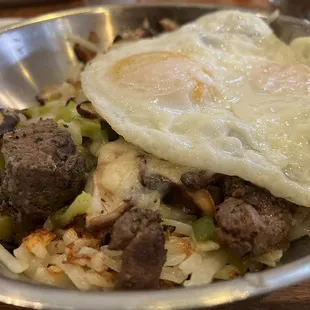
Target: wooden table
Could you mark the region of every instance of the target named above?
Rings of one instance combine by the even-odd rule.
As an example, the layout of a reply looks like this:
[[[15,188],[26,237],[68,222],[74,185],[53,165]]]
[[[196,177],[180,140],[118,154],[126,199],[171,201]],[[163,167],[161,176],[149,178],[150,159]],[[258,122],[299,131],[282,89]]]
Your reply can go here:
[[[227,306],[222,306],[215,309],[219,310],[283,310],[294,309],[303,310],[310,309],[310,283],[305,283],[269,295],[264,297],[242,302]],[[42,6],[37,6],[14,8],[0,8],[0,17],[30,17],[63,9],[73,8],[84,5],[82,0],[68,0],[66,1],[54,1],[53,4],[49,4]],[[244,7],[250,6],[262,9],[269,9],[268,0],[210,0],[209,2],[230,5],[236,5]],[[0,304],[0,310],[17,310],[16,307],[9,306]],[[207,0],[201,0],[198,2],[208,2]]]

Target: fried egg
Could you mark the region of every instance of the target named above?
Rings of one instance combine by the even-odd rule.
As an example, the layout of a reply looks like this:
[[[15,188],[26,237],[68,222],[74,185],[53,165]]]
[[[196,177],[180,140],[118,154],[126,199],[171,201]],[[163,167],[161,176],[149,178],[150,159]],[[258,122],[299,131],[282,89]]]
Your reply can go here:
[[[267,189],[274,195],[310,208],[310,68],[299,61],[296,52],[277,38],[267,24],[256,15],[235,11],[220,11],[202,17],[195,21],[182,27],[176,31],[154,38],[126,44],[96,57],[86,68],[82,75],[82,84],[83,90],[101,116],[108,121],[113,128],[129,142],[158,157],[180,165],[195,167],[229,175],[235,175]]]

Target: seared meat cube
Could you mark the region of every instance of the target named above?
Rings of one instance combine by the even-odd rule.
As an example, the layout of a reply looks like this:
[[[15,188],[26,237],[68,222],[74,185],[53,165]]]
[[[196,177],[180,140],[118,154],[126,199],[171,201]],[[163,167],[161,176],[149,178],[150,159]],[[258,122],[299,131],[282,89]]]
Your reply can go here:
[[[40,120],[39,122],[26,126],[4,135],[2,151],[5,159],[5,169],[1,187],[1,193],[2,199],[9,201],[18,210],[27,215],[30,215],[35,218],[44,219],[53,212],[59,209],[69,203],[78,195],[85,185],[86,177],[85,161],[81,154],[77,151],[69,133],[58,128],[57,124],[51,120]]]
[[[167,195],[172,189],[177,187],[178,186],[169,179],[159,174],[142,173],[142,184],[146,187],[152,190],[157,190],[163,197]]]
[[[150,210],[146,210],[137,208],[135,208],[125,213],[118,219],[113,227],[113,229],[111,237],[111,241],[108,247],[113,250],[121,250],[128,246],[129,244],[139,231],[144,230],[148,226],[153,223],[159,223],[160,220],[158,215]]]
[[[18,113],[17,114],[14,110],[6,109],[1,109],[0,114],[0,138],[2,138],[5,133],[13,130],[19,122],[20,120]]]
[[[194,171],[189,171],[185,173],[181,176],[181,182],[186,186],[190,188],[196,189],[196,190],[205,188],[209,185],[214,183],[217,178],[218,175],[212,175],[212,173],[206,170],[192,170]]]
[[[143,231],[139,232],[129,245],[124,249],[122,257],[122,267],[118,281],[118,287],[126,289],[144,289],[159,288],[159,279],[161,271],[166,259],[166,254],[164,246],[164,236],[160,226],[158,223],[152,223],[150,226],[146,227]]]
[[[217,230],[220,241],[228,247],[232,252],[241,257],[247,255],[258,256],[274,249],[280,244],[286,240],[289,230],[292,225],[292,215],[291,211],[293,204],[272,196],[269,192],[239,178],[235,177],[223,177],[223,182],[222,186],[226,198],[231,196],[217,207],[216,218],[218,228]]]
[[[117,283],[117,287],[121,289],[145,289],[158,288],[161,271],[166,259],[166,251],[164,245],[165,241],[163,229],[159,223],[159,218],[157,214],[149,210],[135,208],[128,211],[118,219],[114,225],[111,238],[110,249],[120,250],[123,249],[121,270],[118,276]]]
[[[218,228],[217,230],[218,236],[222,243],[230,249],[234,253],[241,257],[252,252],[257,252],[256,247],[256,239],[259,234],[263,233],[264,225],[259,214],[257,212],[252,206],[238,199],[232,198],[228,198],[225,202],[218,206],[216,217]]]

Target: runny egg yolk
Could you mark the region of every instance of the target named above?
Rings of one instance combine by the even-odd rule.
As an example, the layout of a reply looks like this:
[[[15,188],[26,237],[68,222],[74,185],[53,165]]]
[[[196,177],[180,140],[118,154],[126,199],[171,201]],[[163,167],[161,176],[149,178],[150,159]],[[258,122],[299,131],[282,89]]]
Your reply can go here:
[[[121,59],[113,65],[110,74],[114,83],[131,90],[140,92],[142,95],[146,95],[155,99],[165,96],[173,99],[177,93],[183,93],[193,104],[200,104],[207,100],[216,101],[220,93],[216,88],[213,75],[211,71],[198,61],[183,53],[177,52],[162,51],[160,52],[151,52],[138,54]]]

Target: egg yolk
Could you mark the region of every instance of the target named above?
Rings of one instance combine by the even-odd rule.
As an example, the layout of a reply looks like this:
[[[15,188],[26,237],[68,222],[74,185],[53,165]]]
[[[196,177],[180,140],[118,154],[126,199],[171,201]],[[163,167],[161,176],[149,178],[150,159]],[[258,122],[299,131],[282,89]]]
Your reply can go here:
[[[282,94],[280,93],[302,94],[306,94],[310,92],[310,70],[307,66],[299,64],[287,66],[282,65],[278,64],[271,64],[271,65],[260,68],[257,74],[258,78],[255,79],[255,83],[261,91],[269,93],[275,93]]]
[[[212,72],[202,64],[184,53],[178,52],[160,51],[162,52],[152,52],[133,55],[120,60],[112,66],[110,74],[114,82],[123,87],[129,88],[134,91],[138,91],[152,97],[157,97],[166,96],[173,97],[173,93],[181,92],[186,93],[189,98],[195,103],[202,103],[208,99],[216,102],[219,93],[215,85],[214,78]]]

